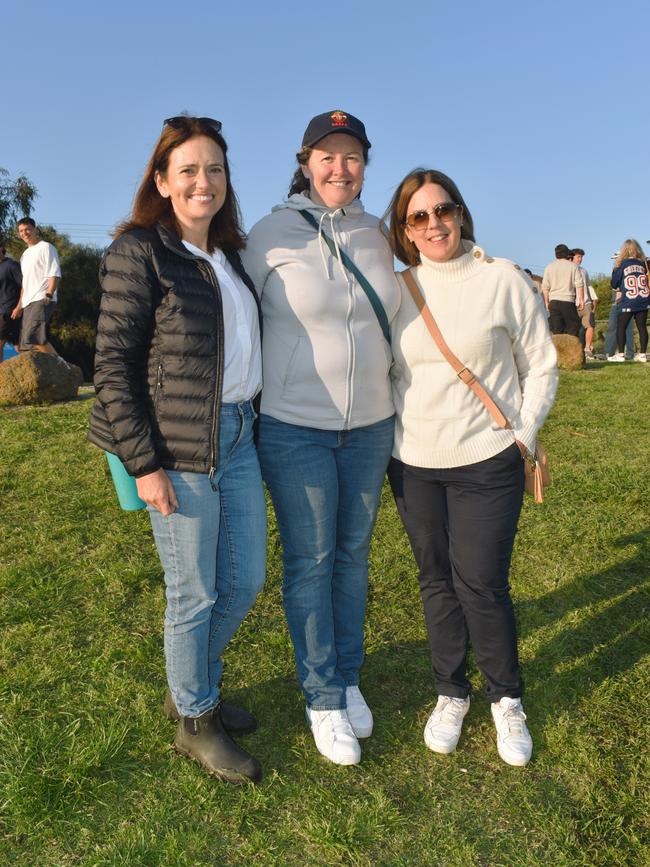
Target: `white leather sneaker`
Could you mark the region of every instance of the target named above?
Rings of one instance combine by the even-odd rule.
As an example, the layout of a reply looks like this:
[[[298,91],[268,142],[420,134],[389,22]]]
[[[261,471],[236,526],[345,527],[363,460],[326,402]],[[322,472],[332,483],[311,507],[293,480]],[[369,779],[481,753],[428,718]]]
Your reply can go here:
[[[491,703],[491,710],[497,732],[497,746],[499,754],[506,763],[516,766],[525,766],[530,760],[532,753],[532,740],[525,723],[526,717],[520,699],[507,697],[503,697],[500,701]]]
[[[424,729],[424,739],[428,748],[437,753],[446,754],[452,753],[456,748],[461,732],[463,720],[469,709],[470,703],[469,697],[463,699],[441,695],[438,699],[436,706],[429,718]]]
[[[341,765],[354,765],[359,763],[361,758],[361,749],[345,710],[313,710],[306,706],[306,714],[318,751],[333,763]]]
[[[373,728],[373,716],[358,686],[348,686],[346,689],[346,708],[349,721],[357,738],[367,738],[372,734]]]

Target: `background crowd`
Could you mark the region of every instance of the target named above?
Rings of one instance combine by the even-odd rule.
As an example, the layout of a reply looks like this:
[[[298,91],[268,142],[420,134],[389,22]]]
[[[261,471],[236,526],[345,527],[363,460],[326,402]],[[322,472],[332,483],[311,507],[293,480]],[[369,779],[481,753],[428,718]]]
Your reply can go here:
[[[598,296],[582,263],[586,252],[580,248],[569,249],[564,243],[555,247],[555,260],[546,267],[540,285],[548,312],[550,329],[553,334],[568,334],[581,338],[586,361],[601,360],[620,362],[631,360],[643,363],[647,362],[647,315],[650,304],[649,277],[649,263],[639,243],[633,239],[626,239],[613,257],[614,267],[610,280],[611,295],[607,326],[604,332],[603,351],[595,354],[594,347]],[[639,338],[639,352],[634,351],[634,323],[637,327]]]

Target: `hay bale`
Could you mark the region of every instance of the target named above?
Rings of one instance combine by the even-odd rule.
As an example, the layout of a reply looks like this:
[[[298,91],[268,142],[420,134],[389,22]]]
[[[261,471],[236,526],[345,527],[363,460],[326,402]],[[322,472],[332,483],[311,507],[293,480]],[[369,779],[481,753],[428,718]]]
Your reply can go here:
[[[83,379],[82,371],[74,365],[69,365],[57,356],[35,351],[28,351],[20,354],[0,364],[0,406],[17,405],[68,400],[76,396]]]
[[[556,348],[558,367],[564,370],[577,370],[584,368],[584,354],[581,342],[577,337],[567,334],[553,334],[552,338]]]

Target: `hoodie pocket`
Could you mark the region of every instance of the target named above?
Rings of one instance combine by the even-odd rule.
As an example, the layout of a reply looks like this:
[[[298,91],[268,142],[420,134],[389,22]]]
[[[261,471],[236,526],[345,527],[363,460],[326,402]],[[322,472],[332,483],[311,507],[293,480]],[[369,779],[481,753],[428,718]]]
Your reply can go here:
[[[288,359],[286,365],[283,376],[281,380],[281,385],[283,392],[289,387],[296,378],[296,359],[299,353],[301,338],[298,337],[288,355]]]

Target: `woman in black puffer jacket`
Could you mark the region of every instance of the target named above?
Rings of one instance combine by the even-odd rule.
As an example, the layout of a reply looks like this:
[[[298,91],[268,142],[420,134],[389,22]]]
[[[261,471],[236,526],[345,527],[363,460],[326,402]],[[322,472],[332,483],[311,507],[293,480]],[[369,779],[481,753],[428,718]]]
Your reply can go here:
[[[256,722],[251,713],[220,701],[221,654],[260,592],[265,574],[266,510],[261,478],[253,441],[254,401],[261,387],[260,315],[258,298],[238,256],[244,242],[219,121],[182,116],[166,120],[136,197],[130,220],[121,226],[101,265],[102,302],[98,326],[95,385],[98,396],[91,416],[89,440],[119,457],[136,481],[139,496],[147,503],[166,583],[165,650],[169,691],[164,706],[169,717],[178,720],[175,744],[177,751],[198,761],[209,773],[231,782],[260,781],[261,764],[230,737],[255,730]]]

